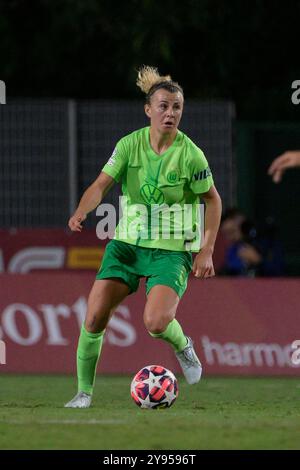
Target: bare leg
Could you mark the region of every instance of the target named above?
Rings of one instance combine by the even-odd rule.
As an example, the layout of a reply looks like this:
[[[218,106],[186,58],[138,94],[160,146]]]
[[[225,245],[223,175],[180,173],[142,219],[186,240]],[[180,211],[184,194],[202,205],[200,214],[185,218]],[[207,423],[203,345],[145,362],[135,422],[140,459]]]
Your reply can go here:
[[[96,280],[90,292],[88,300],[87,311],[85,322],[85,327],[88,332],[93,333],[99,333],[105,329],[109,320],[117,306],[119,305],[130,292],[128,285],[116,278],[112,279]]]
[[[108,279],[106,280],[96,280],[89,295],[87,312],[84,327],[82,327],[79,339],[77,351],[77,364],[78,392],[76,396],[69,402],[65,406],[69,408],[88,408],[91,403],[93,390],[95,381],[96,369],[102,346],[105,328],[114,310],[123,299],[129,294],[130,290],[128,286],[119,279]]]
[[[179,298],[174,290],[167,286],[161,285],[157,285],[151,289],[145,309],[144,314],[144,323],[149,332],[153,337],[162,339],[171,344],[187,381],[190,384],[194,384],[200,381],[202,370],[201,364],[194,350],[193,341],[183,333],[182,329],[179,323],[175,318],[176,312],[179,302]]]
[[[156,285],[150,290],[144,312],[144,322],[147,329],[150,333],[161,333],[166,330],[168,325],[175,317],[177,308],[180,300],[178,294],[171,288],[164,285]]]

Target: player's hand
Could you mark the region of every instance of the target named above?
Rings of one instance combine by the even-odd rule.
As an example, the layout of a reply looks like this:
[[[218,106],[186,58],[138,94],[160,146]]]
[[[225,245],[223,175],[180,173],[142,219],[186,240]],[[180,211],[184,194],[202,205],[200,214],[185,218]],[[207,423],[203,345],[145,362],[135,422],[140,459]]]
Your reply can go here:
[[[71,231],[80,232],[82,231],[83,227],[82,223],[83,223],[87,216],[86,215],[86,214],[79,212],[75,212],[75,213],[69,220],[68,225],[71,230]]]
[[[203,279],[209,278],[215,276],[214,266],[213,265],[212,254],[210,251],[206,251],[203,247],[200,252],[195,257],[192,269],[193,274],[198,278]]]
[[[262,260],[262,257],[254,247],[248,244],[244,244],[238,251],[238,255],[246,264],[251,265],[251,264],[255,265],[259,264]]]
[[[287,151],[275,159],[270,166],[268,170],[268,175],[272,176],[273,182],[278,183],[282,180],[282,176],[286,169],[295,167],[300,165],[300,151]]]

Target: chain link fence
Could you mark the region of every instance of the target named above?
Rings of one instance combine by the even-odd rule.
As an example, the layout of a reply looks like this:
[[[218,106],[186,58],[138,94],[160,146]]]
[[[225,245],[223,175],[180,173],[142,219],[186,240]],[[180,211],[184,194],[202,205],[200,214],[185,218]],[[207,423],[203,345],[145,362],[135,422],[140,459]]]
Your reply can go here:
[[[0,224],[2,228],[17,227],[64,227],[84,190],[93,182],[110,156],[118,140],[125,135],[148,124],[143,108],[143,102],[127,101],[90,101],[54,100],[14,100],[0,107]],[[235,172],[233,143],[234,105],[229,102],[207,102],[187,101],[180,127],[204,152],[212,169],[216,185],[222,197],[224,207],[230,206],[235,202],[236,196]],[[116,184],[104,200],[117,205],[120,192],[120,186]],[[95,214],[89,217],[88,225],[95,224]]]

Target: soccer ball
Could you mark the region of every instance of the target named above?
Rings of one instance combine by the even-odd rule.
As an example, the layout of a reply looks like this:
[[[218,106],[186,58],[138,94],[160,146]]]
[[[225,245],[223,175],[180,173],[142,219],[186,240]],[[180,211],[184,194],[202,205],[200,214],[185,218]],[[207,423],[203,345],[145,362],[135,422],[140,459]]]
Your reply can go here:
[[[135,403],[142,408],[149,409],[166,408],[172,406],[178,395],[178,386],[177,379],[171,371],[160,365],[150,365],[142,368],[134,377],[131,383],[131,395]]]

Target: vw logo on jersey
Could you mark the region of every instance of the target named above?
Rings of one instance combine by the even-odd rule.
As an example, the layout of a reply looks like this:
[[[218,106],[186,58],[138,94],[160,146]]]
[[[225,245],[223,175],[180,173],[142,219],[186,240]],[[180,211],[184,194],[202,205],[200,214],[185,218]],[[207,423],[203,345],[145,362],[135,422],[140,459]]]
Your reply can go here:
[[[142,186],[140,190],[141,195],[146,203],[149,204],[162,204],[164,201],[164,196],[163,192],[156,187],[151,184],[147,183]]]
[[[179,178],[179,174],[178,170],[174,170],[170,171],[167,175],[167,179],[170,184],[174,184],[178,182]]]

